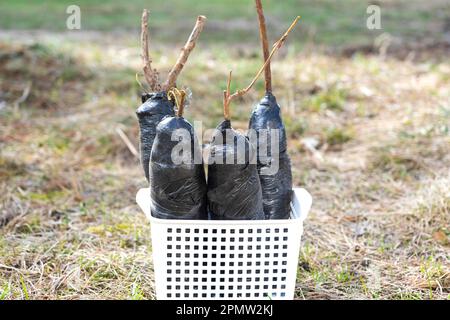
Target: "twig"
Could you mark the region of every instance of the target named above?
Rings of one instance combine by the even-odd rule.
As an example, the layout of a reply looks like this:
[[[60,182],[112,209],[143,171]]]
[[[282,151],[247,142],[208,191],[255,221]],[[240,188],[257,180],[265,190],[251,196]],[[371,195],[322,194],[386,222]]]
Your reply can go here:
[[[192,32],[189,37],[184,47],[182,48],[180,56],[171,70],[166,81],[163,86],[163,90],[168,90],[175,86],[177,78],[186,63],[190,53],[194,49],[197,40],[199,36],[203,29],[206,18],[205,16],[198,16],[196,23]]]
[[[264,61],[268,60],[269,54],[269,48],[266,28],[265,19],[262,6],[261,0],[255,0],[256,8],[258,16],[259,24],[259,29],[262,48]],[[272,92],[271,70],[270,61],[265,68],[265,86],[266,92]]]
[[[149,47],[148,42],[149,44],[148,29],[148,10],[144,8],[141,23],[141,54],[143,65],[143,72],[147,82],[150,87],[151,91],[159,91],[161,88],[158,77],[158,73],[156,69],[152,69],[151,65],[152,61],[149,54]]]
[[[22,94],[18,99],[14,101],[14,108],[16,111],[18,110],[21,103],[25,102],[29,95],[31,90],[32,84],[32,82],[30,81],[25,88]]]
[[[180,90],[174,87],[167,92],[168,99],[170,100],[174,100],[177,110],[177,117],[182,117],[184,110],[186,91],[184,90]]]
[[[135,147],[123,131],[120,127],[117,127],[116,130],[117,133],[122,140],[125,144],[131,153],[132,154],[137,158],[139,158],[139,154]]]
[[[259,70],[255,76],[250,84],[245,88],[237,91],[230,95],[231,71],[230,71],[227,84],[227,89],[223,93],[223,97],[224,117],[226,120],[230,120],[229,104],[230,104],[232,100],[245,94],[250,90],[270,61],[275,52],[282,46],[288,35],[300,18],[300,16],[297,16],[285,33],[282,36],[273,46],[272,50],[269,55],[262,67]]]

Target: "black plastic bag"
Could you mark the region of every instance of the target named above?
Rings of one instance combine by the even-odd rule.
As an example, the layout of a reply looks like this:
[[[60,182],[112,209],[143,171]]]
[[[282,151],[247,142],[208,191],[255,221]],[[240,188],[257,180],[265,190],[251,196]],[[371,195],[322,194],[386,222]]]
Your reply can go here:
[[[144,170],[147,181],[149,181],[149,162],[153,143],[156,133],[156,127],[165,116],[174,116],[174,105],[172,101],[169,101],[165,92],[159,92],[141,95],[143,104],[136,110],[136,112],[139,122],[140,130],[140,148],[141,164]]]
[[[262,204],[262,194],[255,161],[255,149],[244,135],[240,134],[231,128],[231,124],[229,120],[225,120],[218,126],[210,147],[210,154],[208,168],[208,203],[211,219],[224,220],[263,220],[264,216]],[[241,142],[245,147],[245,151],[244,160],[241,164],[237,162],[237,148]],[[226,163],[227,157],[233,158],[233,164]],[[221,159],[221,163],[212,163],[213,159]],[[227,136],[232,139],[233,143],[227,143]]]
[[[256,134],[257,144],[257,165],[262,191],[264,212],[266,219],[289,219],[291,209],[290,204],[292,197],[292,178],[290,158],[287,153],[287,146],[285,128],[281,116],[280,108],[275,98],[272,93],[268,92],[262,100],[254,107],[249,124],[249,129],[253,129]],[[272,151],[272,145],[270,129],[277,129],[279,134],[279,140],[278,141],[279,147]],[[270,172],[269,167],[278,159],[279,163],[279,168],[277,172]],[[266,151],[260,149],[268,147]]]
[[[151,210],[152,216],[163,219],[208,219],[206,194],[207,190],[204,168],[202,160],[201,149],[199,145],[193,128],[191,124],[183,118],[178,117],[167,117],[160,122],[156,129],[156,135],[151,153],[150,170]],[[178,144],[178,150],[187,150],[187,153],[181,152],[181,154],[186,157],[184,162],[173,161],[172,154]],[[189,138],[187,139],[172,141],[173,133],[178,129],[184,129]]]

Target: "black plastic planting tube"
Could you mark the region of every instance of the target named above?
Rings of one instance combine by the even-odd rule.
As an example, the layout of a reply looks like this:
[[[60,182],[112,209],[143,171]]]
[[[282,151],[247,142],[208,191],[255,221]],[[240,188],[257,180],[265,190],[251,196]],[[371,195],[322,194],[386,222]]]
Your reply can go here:
[[[292,181],[291,164],[289,156],[287,152],[287,146],[285,128],[281,116],[281,111],[275,97],[272,93],[268,92],[265,96],[255,107],[252,113],[249,125],[249,129],[253,129],[256,134],[257,142],[257,167],[261,184],[265,219],[288,219],[290,214],[290,204],[292,196]],[[270,129],[278,130],[279,136],[278,144],[279,148],[272,148],[272,144],[276,141],[271,141]],[[279,169],[275,173],[269,174],[267,169],[272,165],[274,161],[278,161],[279,165]],[[267,148],[267,150],[260,150],[263,148]]]
[[[150,168],[151,211],[152,216],[163,219],[208,219],[206,194],[207,190],[204,168],[202,161],[201,149],[192,126],[187,120],[180,116],[164,118],[156,128],[156,135],[151,154]],[[179,159],[173,159],[173,150],[183,150],[184,162]],[[177,132],[185,133],[184,138],[172,139]],[[177,137],[181,137],[179,133]]]
[[[224,220],[263,220],[264,216],[262,204],[262,196],[260,183],[255,162],[251,161],[255,154],[254,146],[250,143],[247,137],[232,129],[231,124],[229,120],[225,120],[216,128],[216,132],[211,143],[208,170],[208,202],[211,219]],[[237,146],[245,145],[245,160],[242,164],[237,161]],[[217,162],[212,162],[214,158]]]
[[[156,127],[165,116],[174,116],[174,106],[173,102],[168,100],[166,92],[159,92],[142,95],[142,104],[136,111],[139,122],[140,130],[140,148],[141,162],[147,181],[149,181],[149,164],[152,147],[156,134]]]

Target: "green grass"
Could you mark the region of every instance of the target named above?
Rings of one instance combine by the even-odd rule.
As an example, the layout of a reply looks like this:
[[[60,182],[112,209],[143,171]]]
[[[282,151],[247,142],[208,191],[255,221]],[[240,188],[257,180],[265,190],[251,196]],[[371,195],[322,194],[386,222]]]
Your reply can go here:
[[[315,1],[299,0],[271,1],[264,2],[265,10],[269,26],[270,39],[275,39],[289,24],[296,15],[302,15],[301,23],[292,37],[298,37],[300,43],[311,40],[317,43],[331,44],[335,45],[365,43],[371,42],[375,37],[384,32],[388,32],[396,36],[405,37],[415,37],[419,35],[438,36],[434,29],[436,21],[444,18],[434,14],[439,10],[445,10],[445,4],[437,0],[428,2],[426,6],[418,6],[421,2],[417,0],[411,1],[402,0],[392,3],[382,2],[382,24],[383,30],[371,31],[366,28],[366,11],[369,1],[351,0],[340,1],[326,0]],[[208,16],[209,22],[202,37],[206,44],[219,41],[234,41],[251,42],[257,45],[257,24],[253,1],[225,0],[217,1],[199,0],[193,5],[189,0],[178,0],[163,2],[156,0],[131,0],[127,1],[95,0],[81,0],[76,2],[81,7],[82,21],[82,30],[116,31],[121,30],[138,30],[141,12],[144,7],[151,10],[150,24],[152,37],[158,42],[170,42],[184,40],[194,22],[197,15],[202,14]],[[17,0],[15,1],[1,1],[0,6],[0,28],[11,29],[38,29],[58,31],[66,31],[66,7],[75,3],[67,0],[53,0],[39,1]]]

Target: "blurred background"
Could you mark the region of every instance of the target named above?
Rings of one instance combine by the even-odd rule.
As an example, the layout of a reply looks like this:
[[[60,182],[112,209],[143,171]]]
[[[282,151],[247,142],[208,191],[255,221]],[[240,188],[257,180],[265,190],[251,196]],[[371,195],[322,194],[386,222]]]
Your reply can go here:
[[[149,9],[150,55],[164,80],[200,14],[208,16],[207,24],[177,83],[193,91],[192,105],[184,112],[189,120],[203,121],[204,129],[216,127],[222,116],[222,95],[228,71],[233,70],[233,89],[245,87],[262,64],[257,18],[253,1],[113,0],[46,1],[0,0],[0,299],[153,299],[154,295],[149,225],[133,201],[137,190],[147,185],[138,160],[138,124],[134,113],[143,91],[135,77],[141,70],[139,34],[142,8]],[[280,102],[287,131],[295,185],[307,188],[314,197],[312,212],[305,225],[296,292],[297,299],[450,299],[450,57],[450,2],[443,0],[415,1],[391,0],[365,1],[360,0],[282,1],[263,1],[270,43],[276,41],[297,15],[303,16],[283,47],[274,57],[272,67],[274,93]],[[231,105],[234,127],[245,131],[252,107],[264,94],[264,83],[261,78],[251,92]],[[73,23],[71,4],[80,8],[80,29],[67,29]],[[380,28],[371,28],[374,14],[369,8],[379,8]]]

